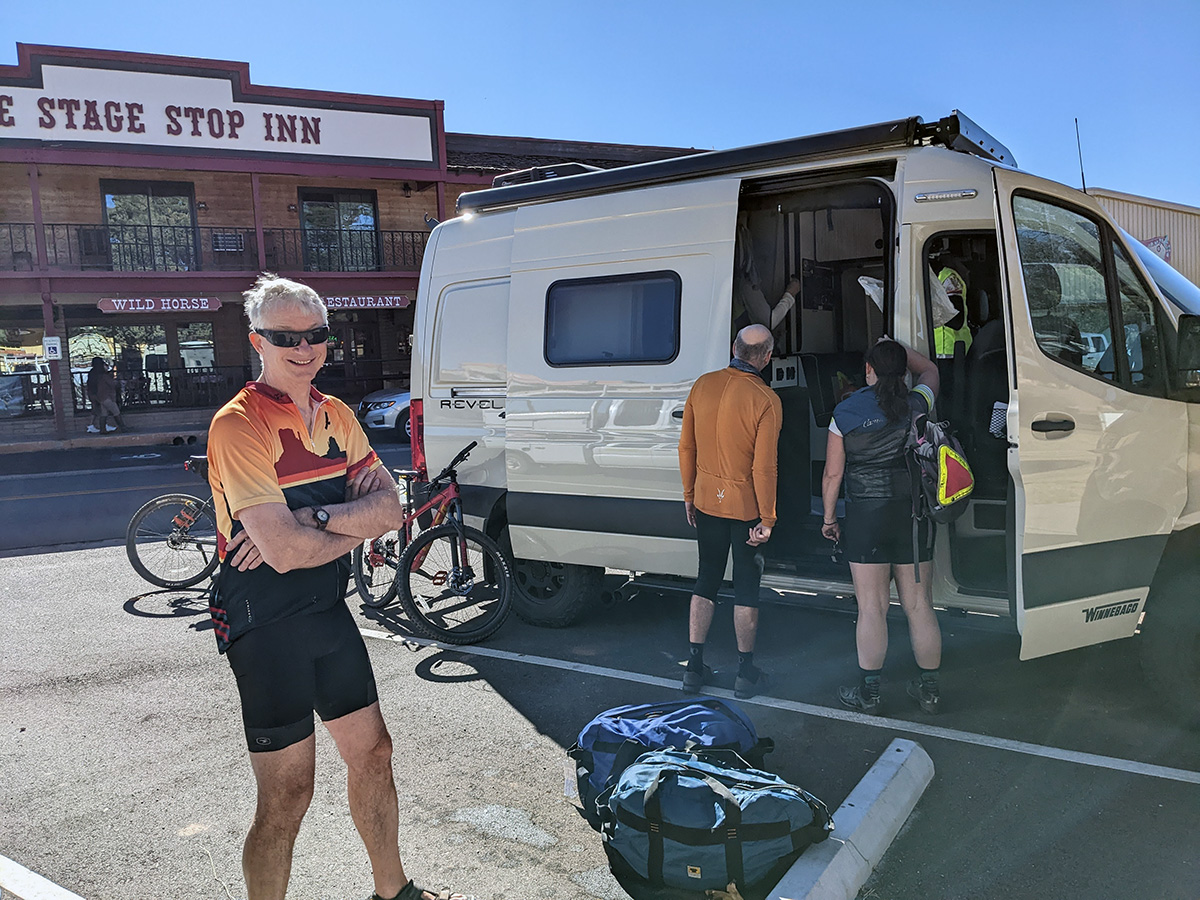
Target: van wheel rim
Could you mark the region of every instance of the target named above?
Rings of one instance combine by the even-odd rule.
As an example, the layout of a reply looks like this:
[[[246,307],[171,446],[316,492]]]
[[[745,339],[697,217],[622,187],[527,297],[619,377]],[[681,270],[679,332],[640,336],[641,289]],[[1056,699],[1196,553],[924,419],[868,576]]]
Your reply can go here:
[[[526,596],[539,600],[546,600],[552,598],[562,590],[566,580],[565,566],[563,563],[528,560],[517,560],[513,571],[519,587]]]

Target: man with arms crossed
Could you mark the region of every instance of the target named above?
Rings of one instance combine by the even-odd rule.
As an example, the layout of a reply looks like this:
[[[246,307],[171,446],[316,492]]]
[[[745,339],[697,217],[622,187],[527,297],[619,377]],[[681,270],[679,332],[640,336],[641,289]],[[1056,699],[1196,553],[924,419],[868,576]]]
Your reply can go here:
[[[770,329],[758,323],[739,330],[733,346],[734,358],[728,368],[701,376],[693,385],[685,406],[679,452],[687,522],[697,529],[699,559],[697,583],[691,601],[689,621],[690,652],[682,687],[687,691],[699,691],[709,671],[703,662],[703,650],[731,548],[733,553],[734,621],[739,660],[734,692],[738,698],[751,698],[763,688],[766,676],[753,664],[762,560],[755,548],[768,540],[776,520],[777,443],[782,422],[782,402],[759,375],[771,358],[773,339]]]
[[[392,742],[381,716],[373,674],[362,637],[344,600],[350,569],[349,552],[363,540],[399,527],[403,514],[392,479],[380,463],[349,407],[311,386],[326,357],[327,311],[320,297],[308,286],[265,274],[244,297],[252,345],[261,358],[262,372],[215,415],[210,429],[208,450],[222,561],[211,611],[219,651],[226,655],[238,683],[245,732],[257,786],[257,809],[243,849],[243,868],[249,900],[281,900],[287,890],[294,842],[314,791],[315,757],[314,710],[320,715],[347,766],[349,807],[372,864],[376,899],[436,900],[437,894],[416,888],[404,873],[398,850],[398,805],[391,764]]]

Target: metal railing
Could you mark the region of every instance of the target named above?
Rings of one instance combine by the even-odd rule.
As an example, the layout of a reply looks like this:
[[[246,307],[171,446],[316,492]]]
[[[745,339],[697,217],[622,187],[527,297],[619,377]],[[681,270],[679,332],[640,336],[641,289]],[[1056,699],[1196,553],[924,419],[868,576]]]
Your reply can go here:
[[[130,374],[117,373],[118,404],[124,412],[170,408],[215,408],[227,403],[252,376],[247,366],[229,367],[195,367],[166,369]],[[88,372],[73,373],[73,404],[75,413],[91,412],[86,389]]]
[[[428,237],[427,231],[378,231],[363,229],[334,229],[264,228],[264,244],[267,269],[273,271],[301,270],[306,271],[419,271]]]
[[[167,226],[45,223],[44,227],[48,267],[57,269],[128,272],[256,271],[259,267],[256,233],[252,227]],[[295,228],[264,228],[265,266],[270,271],[328,271],[332,272],[419,271],[428,237],[427,231],[384,231],[338,228],[307,229]],[[0,271],[33,271],[38,261],[33,223],[0,223]]]
[[[0,270],[31,271],[35,269],[37,258],[35,232],[33,224],[0,224]]]
[[[43,415],[53,413],[53,400],[50,373],[42,371],[0,374],[0,420],[27,415]]]

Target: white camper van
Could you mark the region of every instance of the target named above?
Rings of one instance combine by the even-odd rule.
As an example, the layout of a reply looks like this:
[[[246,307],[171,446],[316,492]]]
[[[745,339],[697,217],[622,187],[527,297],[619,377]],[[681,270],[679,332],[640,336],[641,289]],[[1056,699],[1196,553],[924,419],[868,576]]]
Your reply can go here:
[[[770,379],[783,404],[777,526],[769,544],[763,586],[784,598],[853,591],[847,566],[833,562],[821,531],[820,487],[827,427],[838,399],[863,383],[863,352],[886,333],[932,356],[932,330],[947,319],[937,273],[953,266],[965,279],[965,339],[943,360],[938,415],[951,421],[964,443],[978,483],[967,514],[935,535],[936,605],[1012,617],[1026,659],[1141,633],[1148,670],[1187,716],[1198,715],[1200,601],[1200,291],[1119,230],[1086,193],[1018,171],[1009,150],[958,112],[929,125],[919,118],[603,171],[564,167],[501,176],[495,187],[459,197],[458,217],[437,227],[428,241],[417,300],[412,378],[414,460],[436,470],[471,439],[481,445],[460,475],[467,513],[512,551],[519,588],[514,608],[532,622],[567,625],[598,595],[604,569],[627,571],[636,582],[687,590],[697,562],[694,535],[684,516],[676,451],[684,402],[696,377],[727,364],[748,283],[774,301],[793,276],[802,284],[794,307],[779,325]],[[1101,334],[1103,352],[1082,338]]]

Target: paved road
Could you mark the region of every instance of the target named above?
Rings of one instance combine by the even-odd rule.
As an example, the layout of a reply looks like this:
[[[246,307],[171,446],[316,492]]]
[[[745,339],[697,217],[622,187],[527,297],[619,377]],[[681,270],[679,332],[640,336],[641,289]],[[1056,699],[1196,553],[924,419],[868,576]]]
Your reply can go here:
[[[202,452],[203,448],[169,446],[96,448],[45,453],[0,455],[0,551],[122,539],[131,516],[148,500],[162,493],[179,492],[207,496],[206,484],[183,468],[183,463],[191,453]],[[373,442],[382,458],[391,467],[407,466],[411,460],[409,447],[387,438]]]
[[[776,677],[770,695],[745,704],[762,733],[777,739],[770,767],[837,806],[894,735],[917,739],[938,768],[932,785],[864,892],[862,898],[1196,898],[1200,893],[1195,823],[1200,813],[1200,740],[1142,702],[1142,686],[1129,642],[1026,663],[1015,661],[1015,640],[986,620],[946,616],[945,713],[932,721],[910,706],[901,689],[909,668],[902,624],[896,623],[887,691],[890,720],[867,720],[834,708],[834,690],[852,669],[853,619],[846,613],[767,608],[758,657]],[[0,558],[0,635],[0,853],[93,900],[138,897],[244,897],[238,859],[253,800],[231,675],[214,650],[199,594],[148,592],[114,546]],[[600,609],[575,628],[549,632],[512,621],[483,647],[449,652],[376,637],[368,640],[385,713],[396,737],[405,856],[414,875],[466,886],[485,898],[619,898],[626,896],[608,874],[598,839],[562,798],[562,752],[591,714],[611,706],[676,696],[685,606],[679,598],[646,597]],[[318,742],[320,784],[297,848],[292,897],[345,898],[368,894],[367,863],[349,820],[336,752],[323,733]],[[718,666],[718,688],[731,686],[734,647],[726,610],[714,630],[710,661]],[[350,600],[366,631],[386,637],[404,633],[404,622],[392,609],[367,616]]]

